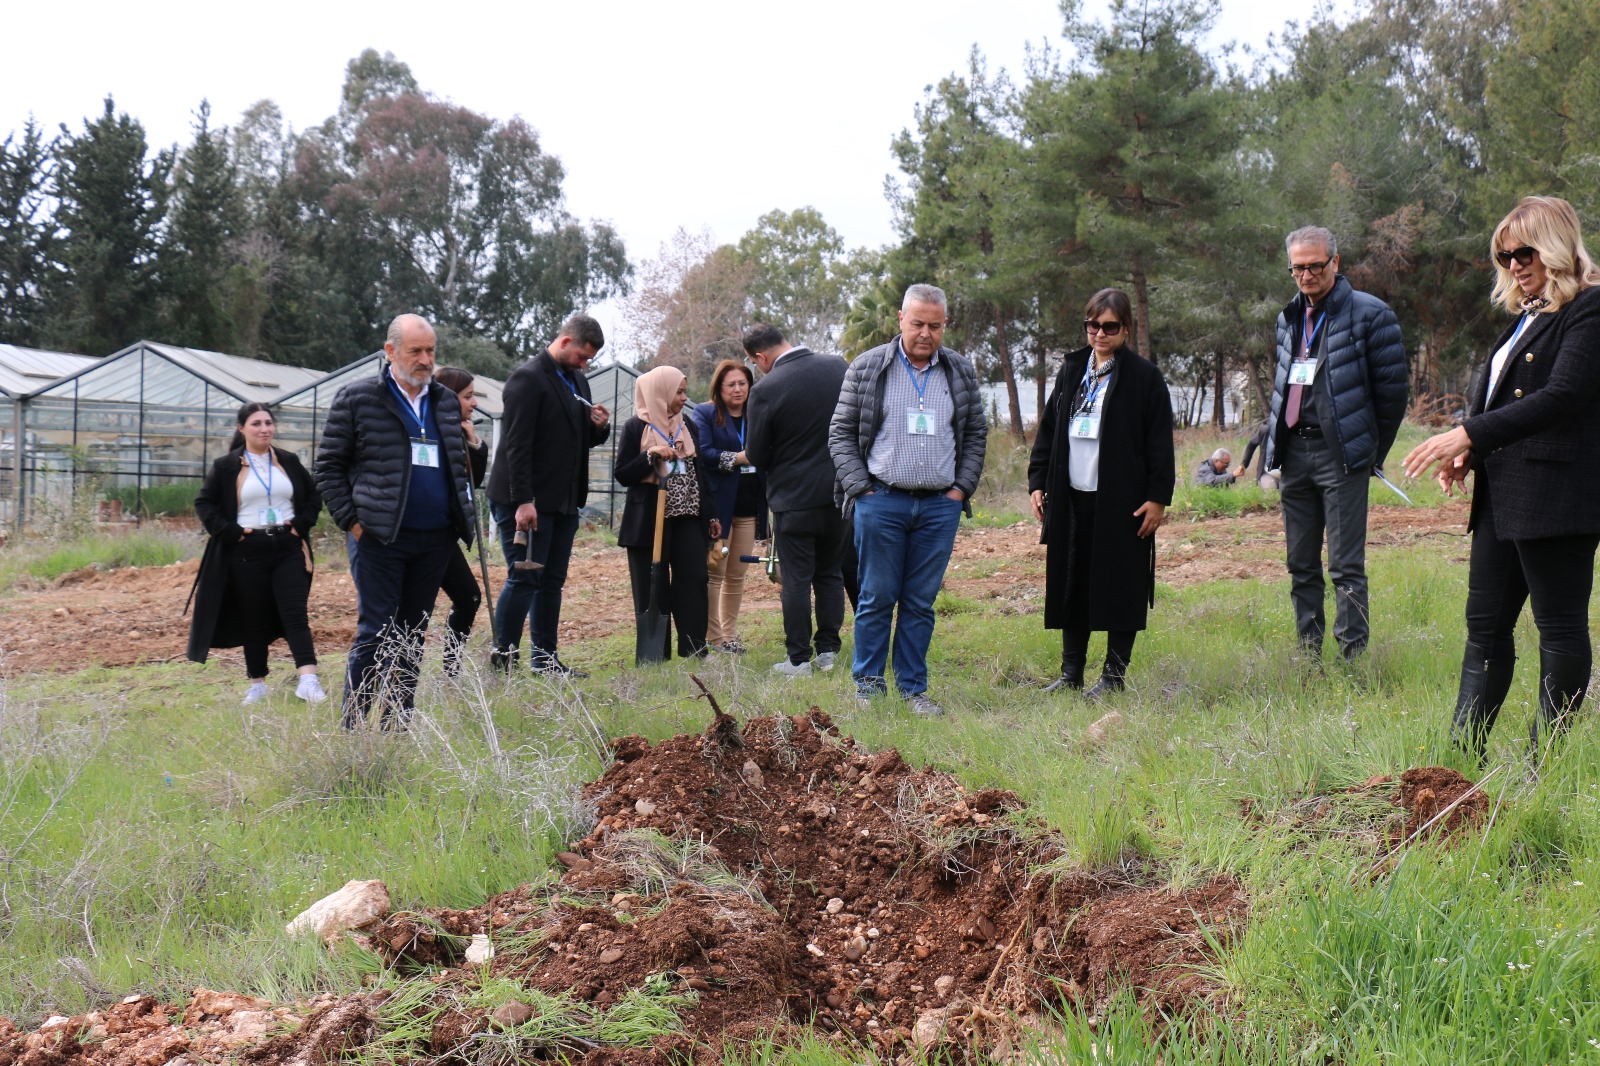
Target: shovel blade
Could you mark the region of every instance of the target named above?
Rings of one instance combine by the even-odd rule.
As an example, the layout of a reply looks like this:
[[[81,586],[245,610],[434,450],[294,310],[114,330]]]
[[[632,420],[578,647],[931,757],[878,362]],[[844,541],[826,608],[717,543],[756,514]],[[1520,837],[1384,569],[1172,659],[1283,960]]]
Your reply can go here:
[[[662,599],[660,591],[665,581],[665,566],[657,562],[651,567],[650,595],[647,609],[636,612],[636,665],[664,662],[668,657],[668,644],[670,632],[670,615],[661,607]]]

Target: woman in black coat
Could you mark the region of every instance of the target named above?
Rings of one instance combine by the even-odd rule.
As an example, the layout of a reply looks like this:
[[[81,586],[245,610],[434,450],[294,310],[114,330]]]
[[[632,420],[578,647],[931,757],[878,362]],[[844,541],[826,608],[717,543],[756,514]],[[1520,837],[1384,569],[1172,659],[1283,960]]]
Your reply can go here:
[[[1092,700],[1123,689],[1136,634],[1146,627],[1147,610],[1154,602],[1155,534],[1172,499],[1175,471],[1170,395],[1160,371],[1126,345],[1133,319],[1129,296],[1119,289],[1103,289],[1091,298],[1084,313],[1089,346],[1067,355],[1041,417],[1029,465],[1029,484],[1035,517],[1042,522],[1042,542],[1047,545],[1045,627],[1064,631],[1061,674],[1045,691],[1082,688],[1090,632],[1107,631],[1107,652],[1100,680],[1084,695]]]
[[[286,638],[300,675],[296,695],[310,703],[324,700],[306,608],[314,565],[308,536],[322,509],[322,500],[309,473],[294,453],[271,446],[275,426],[270,409],[263,403],[246,403],[240,410],[230,452],[215,461],[194,506],[209,537],[191,597],[194,609],[187,654],[195,662],[205,662],[210,648],[243,647],[250,686],[242,702],[250,705],[267,697],[267,648],[278,637]]]
[[[710,543],[721,535],[714,498],[707,480],[694,421],[682,417],[687,400],[685,375],[675,367],[661,366],[643,374],[636,382],[635,415],[625,423],[616,454],[615,479],[628,488],[617,543],[627,549],[634,602],[638,613],[648,609],[656,512],[660,477],[666,476],[666,505],[662,557],[668,568],[667,586],[659,591],[677,626],[679,657],[701,656],[706,653],[707,607],[707,555]]]
[[[1600,527],[1600,496],[1589,490],[1600,455],[1600,272],[1584,247],[1578,215],[1567,201],[1551,197],[1527,197],[1495,228],[1490,247],[1497,264],[1493,301],[1517,317],[1492,348],[1492,357],[1474,385],[1467,418],[1458,427],[1419,444],[1403,461],[1408,476],[1422,476],[1438,462],[1440,486],[1450,495],[1474,473],[1469,529],[1472,534],[1466,607],[1466,645],[1451,732],[1454,743],[1484,759],[1489,733],[1509,690],[1515,659],[1514,630],[1524,603],[1530,601],[1540,640],[1539,714],[1529,730],[1533,753],[1539,753],[1541,723],[1553,738],[1566,728],[1582,701],[1593,661],[1588,612]]]
[[[468,638],[482,599],[482,590],[459,541],[441,581],[441,589],[450,600],[451,608],[446,620],[447,630],[443,665],[447,676],[454,676],[459,672],[462,649]],[[466,446],[469,480],[475,494],[482,487],[488,463],[488,442],[478,438],[472,419],[478,403],[474,386],[474,374],[456,367],[440,367],[435,371],[434,378],[456,394],[461,407],[462,428]]]

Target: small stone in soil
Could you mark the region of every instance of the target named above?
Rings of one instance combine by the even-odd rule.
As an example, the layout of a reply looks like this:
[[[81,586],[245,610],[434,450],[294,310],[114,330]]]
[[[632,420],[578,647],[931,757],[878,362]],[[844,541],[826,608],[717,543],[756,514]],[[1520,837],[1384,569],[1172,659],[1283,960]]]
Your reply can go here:
[[[934,983],[934,988],[937,995],[941,998],[946,998],[954,988],[956,983],[956,978],[949,975],[943,975],[936,979]]]
[[[828,900],[825,909],[828,914],[836,914],[843,910],[845,904],[841,898],[835,897]]]
[[[613,947],[603,950],[598,957],[598,961],[602,964],[609,964],[614,963],[622,959],[625,954],[621,948]]]

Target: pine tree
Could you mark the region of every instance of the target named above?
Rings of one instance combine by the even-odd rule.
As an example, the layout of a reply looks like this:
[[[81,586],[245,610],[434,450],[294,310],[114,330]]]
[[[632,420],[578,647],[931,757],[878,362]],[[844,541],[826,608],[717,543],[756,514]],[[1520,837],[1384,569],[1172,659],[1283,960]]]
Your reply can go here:
[[[42,325],[44,291],[51,275],[56,229],[47,206],[47,187],[51,174],[51,145],[44,141],[41,130],[30,116],[19,138],[10,134],[0,146],[0,341],[24,345],[37,344]]]
[[[161,152],[148,159],[145,131],[140,123],[125,114],[117,115],[113,99],[107,96],[103,114],[74,136],[63,124],[54,189],[59,205],[56,219],[64,232],[60,245],[63,270],[50,292],[49,337],[58,348],[101,356],[128,345],[151,329],[160,292],[157,270],[158,232],[166,210],[166,183],[172,167],[171,153]]]
[[[211,128],[209,103],[203,100],[196,115],[195,140],[183,155],[174,175],[171,223],[166,248],[165,286],[169,299],[165,334],[173,343],[219,351],[235,351],[238,334],[231,315],[232,275],[238,260],[234,246],[242,228],[241,199],[236,168],[230,156],[226,131]]]

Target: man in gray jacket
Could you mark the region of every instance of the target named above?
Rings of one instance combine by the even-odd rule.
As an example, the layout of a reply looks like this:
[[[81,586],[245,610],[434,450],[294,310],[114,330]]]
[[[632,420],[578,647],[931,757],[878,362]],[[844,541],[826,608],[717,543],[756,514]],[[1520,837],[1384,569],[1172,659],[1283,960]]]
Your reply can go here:
[[[917,716],[932,717],[944,711],[927,693],[927,657],[935,622],[933,605],[951,555],[960,517],[981,476],[988,431],[975,370],[970,360],[941,344],[949,313],[946,295],[936,286],[919,284],[907,289],[899,316],[901,333],[895,340],[861,354],[849,367],[830,427],[829,446],[847,508],[853,508],[861,594],[855,615],[853,673],[860,701],[887,692],[886,673],[893,629],[893,664],[897,689]]]
[[[1324,529],[1335,596],[1335,635],[1347,660],[1361,655],[1369,640],[1368,588],[1365,559],[1368,488],[1374,469],[1380,469],[1401,425],[1408,397],[1408,371],[1400,328],[1392,310],[1380,299],[1354,289],[1339,271],[1336,237],[1326,228],[1305,226],[1286,238],[1290,270],[1300,292],[1277,319],[1277,361],[1265,468],[1281,467],[1281,499],[1296,628],[1302,650],[1319,657],[1324,639],[1324,584],[1321,555]]]

